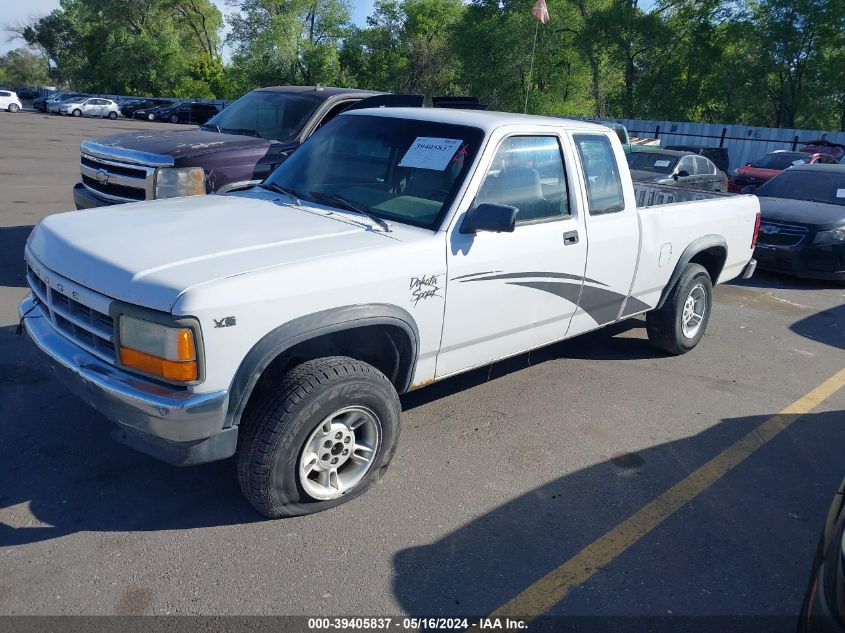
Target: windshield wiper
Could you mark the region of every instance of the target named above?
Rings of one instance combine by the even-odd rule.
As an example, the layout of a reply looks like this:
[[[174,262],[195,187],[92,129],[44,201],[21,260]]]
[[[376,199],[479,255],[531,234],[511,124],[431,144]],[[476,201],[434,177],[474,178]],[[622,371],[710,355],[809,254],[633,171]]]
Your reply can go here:
[[[273,183],[264,182],[258,185],[263,188],[287,195],[297,206],[301,206],[302,204],[296,192],[292,189]]]
[[[252,136],[260,138],[265,138],[255,130],[251,129],[243,128],[217,128],[222,132],[243,135]]]
[[[321,200],[330,204],[339,206],[344,209],[353,211],[364,215],[380,226],[386,232],[392,232],[388,223],[383,219],[377,216],[366,206],[350,200],[339,194],[329,194],[317,191],[312,191],[308,194],[319,201]]]
[[[803,199],[806,201],[818,203],[823,204],[830,204],[832,203],[828,200],[823,200],[808,198]]]
[[[216,131],[217,133],[221,133],[221,129],[218,125],[207,123],[200,127],[201,130],[208,131]]]

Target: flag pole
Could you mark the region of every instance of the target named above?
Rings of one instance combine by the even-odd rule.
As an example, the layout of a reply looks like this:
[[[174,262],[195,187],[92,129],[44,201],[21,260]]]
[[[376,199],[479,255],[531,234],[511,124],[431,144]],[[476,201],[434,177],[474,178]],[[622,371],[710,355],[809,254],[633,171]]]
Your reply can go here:
[[[527,85],[526,86],[526,91],[523,114],[527,113],[527,108],[530,88],[531,84],[533,69],[533,64],[535,53],[540,20],[538,19],[535,26],[535,31],[530,62]]]

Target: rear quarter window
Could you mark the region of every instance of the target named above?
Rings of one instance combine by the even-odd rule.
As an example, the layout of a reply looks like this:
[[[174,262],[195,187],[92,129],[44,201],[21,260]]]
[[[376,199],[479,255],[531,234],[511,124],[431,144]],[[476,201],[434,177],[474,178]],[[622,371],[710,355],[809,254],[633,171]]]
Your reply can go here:
[[[596,134],[575,134],[573,136],[585,174],[590,215],[600,215],[618,212],[624,210],[624,201],[620,174],[617,162],[610,142],[607,136]]]

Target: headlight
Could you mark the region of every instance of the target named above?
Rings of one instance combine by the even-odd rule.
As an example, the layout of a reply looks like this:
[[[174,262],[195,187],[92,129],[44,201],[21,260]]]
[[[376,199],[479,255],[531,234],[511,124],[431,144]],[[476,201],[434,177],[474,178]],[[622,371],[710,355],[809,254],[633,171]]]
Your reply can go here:
[[[167,198],[206,194],[205,181],[205,174],[202,167],[188,167],[186,168],[158,168],[156,172],[155,187],[155,198]]]
[[[122,314],[119,318],[118,335],[120,362],[125,366],[168,381],[185,383],[198,380],[199,375],[196,343],[192,329],[188,327],[174,327]]]
[[[836,229],[817,232],[813,240],[812,244],[831,244],[845,242],[845,227],[841,227]]]

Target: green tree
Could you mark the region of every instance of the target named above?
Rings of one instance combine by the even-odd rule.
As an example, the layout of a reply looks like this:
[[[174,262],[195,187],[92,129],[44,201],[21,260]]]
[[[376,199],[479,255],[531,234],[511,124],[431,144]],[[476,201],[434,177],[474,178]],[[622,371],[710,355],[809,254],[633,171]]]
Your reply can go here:
[[[20,48],[8,52],[0,58],[0,81],[15,86],[36,86],[48,84],[49,79],[49,67],[47,61],[42,57],[25,48]]]
[[[61,7],[20,31],[27,43],[46,52],[54,67],[53,75],[61,83],[66,83],[73,88],[105,93],[190,94],[190,96],[211,96],[210,78],[222,70],[220,47],[221,13],[209,0],[61,0]]]
[[[241,11],[230,19],[232,30],[227,41],[234,46],[232,79],[236,81],[241,92],[261,85],[298,84],[316,85],[336,83],[340,76],[339,51],[341,39],[350,28],[350,0],[241,0],[236,4]]]

